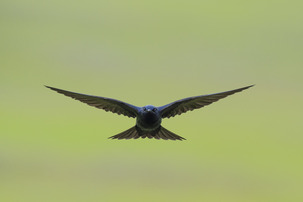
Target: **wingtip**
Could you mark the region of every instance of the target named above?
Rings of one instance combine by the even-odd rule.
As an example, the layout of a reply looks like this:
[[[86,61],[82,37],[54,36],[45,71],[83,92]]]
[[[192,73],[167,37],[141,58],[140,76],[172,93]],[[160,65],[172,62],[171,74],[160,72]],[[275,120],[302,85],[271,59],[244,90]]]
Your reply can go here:
[[[240,89],[244,90],[252,87],[256,85],[254,84],[247,86]]]
[[[47,85],[44,85],[44,87],[51,89],[53,88]]]
[[[58,90],[61,90],[50,86],[44,85],[45,87],[58,92]]]

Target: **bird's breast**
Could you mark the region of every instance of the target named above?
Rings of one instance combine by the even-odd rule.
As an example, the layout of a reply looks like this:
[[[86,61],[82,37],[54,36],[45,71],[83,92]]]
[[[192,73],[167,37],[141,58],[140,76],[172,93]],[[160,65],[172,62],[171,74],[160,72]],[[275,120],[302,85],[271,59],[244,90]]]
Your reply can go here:
[[[158,121],[159,118],[158,118],[156,114],[152,113],[146,113],[145,115],[144,113],[143,120],[144,122],[148,124],[152,124]]]
[[[138,116],[137,121],[137,125],[142,128],[156,128],[160,126],[161,122],[161,117],[154,113],[146,113],[141,116]]]

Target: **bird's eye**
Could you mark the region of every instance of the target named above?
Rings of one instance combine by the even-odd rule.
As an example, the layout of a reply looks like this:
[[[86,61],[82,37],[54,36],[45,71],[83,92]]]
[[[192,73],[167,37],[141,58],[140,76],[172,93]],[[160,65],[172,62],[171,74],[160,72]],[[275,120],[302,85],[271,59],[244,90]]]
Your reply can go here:
[[[146,109],[147,108],[143,107],[143,111],[146,111]]]
[[[153,108],[153,110],[151,111],[156,112],[157,110],[157,108]]]

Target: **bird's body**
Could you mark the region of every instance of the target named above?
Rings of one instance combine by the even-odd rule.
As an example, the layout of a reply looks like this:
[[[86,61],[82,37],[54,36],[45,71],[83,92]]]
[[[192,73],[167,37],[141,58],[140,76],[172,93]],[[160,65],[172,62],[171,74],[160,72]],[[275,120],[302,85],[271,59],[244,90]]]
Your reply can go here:
[[[161,124],[162,120],[161,116],[157,107],[151,105],[147,105],[147,106],[142,107],[139,111],[136,122],[136,125],[143,130],[150,131],[157,129]]]
[[[214,102],[225,97],[249,88],[253,86],[248,86],[246,87],[220,93],[191,97],[176,101],[166,105],[160,107],[156,107],[152,105],[147,105],[143,107],[139,107],[117,100],[109,98],[88,95],[76,93],[55,88],[47,86],[46,87],[51,89],[57,92],[73,98],[94,107],[115,113],[124,115],[129,117],[136,118],[136,125],[133,127],[123,132],[109,138],[116,139],[146,138],[144,137],[159,139],[184,140],[184,138],[177,135],[171,132],[164,128],[161,124],[163,118],[168,118],[196,109],[201,108]]]

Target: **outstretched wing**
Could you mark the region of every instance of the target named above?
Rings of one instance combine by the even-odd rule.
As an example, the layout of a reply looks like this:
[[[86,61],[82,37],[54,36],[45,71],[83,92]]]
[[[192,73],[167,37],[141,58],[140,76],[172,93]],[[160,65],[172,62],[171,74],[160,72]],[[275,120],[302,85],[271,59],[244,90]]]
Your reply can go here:
[[[44,86],[59,93],[67,96],[80,101],[94,107],[105,110],[106,111],[110,111],[114,113],[121,114],[126,116],[135,118],[137,116],[139,108],[130,104],[117,100],[109,98],[87,95],[63,90],[47,86]]]
[[[251,86],[249,86],[233,90],[219,93],[206,95],[198,96],[191,97],[179,100],[163,106],[159,107],[160,113],[161,111],[162,118],[168,118],[173,117],[177,115],[179,115],[188,111],[191,111],[195,109],[198,109],[210,104],[219,100],[233,94],[244,90],[249,88],[253,86],[252,84]]]

